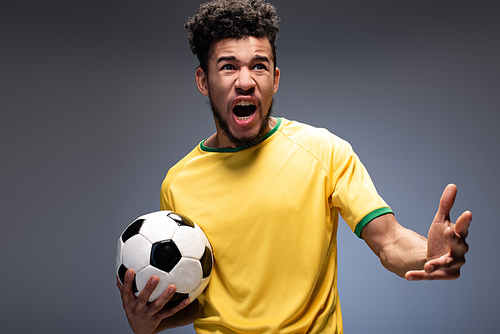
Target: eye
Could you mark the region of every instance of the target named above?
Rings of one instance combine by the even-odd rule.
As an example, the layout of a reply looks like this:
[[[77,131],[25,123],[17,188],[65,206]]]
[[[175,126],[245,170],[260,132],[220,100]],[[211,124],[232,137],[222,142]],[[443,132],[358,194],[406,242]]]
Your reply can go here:
[[[226,64],[222,66],[221,69],[221,70],[232,71],[230,70],[235,70],[235,67],[231,64]]]
[[[263,64],[256,64],[254,67],[255,70],[267,70],[267,67]]]

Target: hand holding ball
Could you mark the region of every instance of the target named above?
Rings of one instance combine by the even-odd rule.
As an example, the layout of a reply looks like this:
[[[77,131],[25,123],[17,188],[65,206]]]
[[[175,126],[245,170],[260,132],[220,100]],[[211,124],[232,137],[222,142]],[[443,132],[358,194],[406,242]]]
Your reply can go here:
[[[197,298],[208,284],[212,272],[213,256],[211,245],[204,233],[198,225],[183,215],[170,211],[158,211],[139,217],[127,227],[118,240],[116,264],[116,274],[123,285],[125,272],[129,269],[133,269],[136,274],[133,286],[134,294],[138,296],[151,276],[159,277],[159,283],[149,298],[150,302],[156,300],[170,284],[176,285],[177,291],[165,307],[170,308],[188,297],[191,302]]]

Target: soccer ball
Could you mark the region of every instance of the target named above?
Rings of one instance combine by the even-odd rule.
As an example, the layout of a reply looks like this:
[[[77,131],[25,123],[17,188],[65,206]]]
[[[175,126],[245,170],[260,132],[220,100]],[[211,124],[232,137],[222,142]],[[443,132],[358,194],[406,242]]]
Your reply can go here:
[[[147,301],[151,302],[159,298],[170,284],[174,284],[177,288],[176,292],[165,306],[169,309],[188,297],[191,302],[197,298],[208,284],[212,271],[213,255],[211,246],[206,236],[199,226],[188,218],[178,213],[170,211],[160,211],[147,214],[139,217],[128,226],[118,239],[116,263],[116,274],[123,285],[124,275],[128,269],[133,269],[136,274],[133,284],[133,291],[137,297],[151,276],[159,277],[159,283]]]

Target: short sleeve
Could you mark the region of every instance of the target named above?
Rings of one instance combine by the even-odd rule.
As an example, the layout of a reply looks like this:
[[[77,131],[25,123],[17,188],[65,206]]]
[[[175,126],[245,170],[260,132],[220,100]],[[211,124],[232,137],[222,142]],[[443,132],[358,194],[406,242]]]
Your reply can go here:
[[[341,216],[346,222],[357,236],[361,238],[361,230],[373,219],[384,214],[392,213],[391,209],[378,193],[367,170],[353,150],[349,143],[343,141],[335,147],[333,154],[333,161],[332,182],[333,192],[331,196],[331,202],[333,206],[337,208]]]

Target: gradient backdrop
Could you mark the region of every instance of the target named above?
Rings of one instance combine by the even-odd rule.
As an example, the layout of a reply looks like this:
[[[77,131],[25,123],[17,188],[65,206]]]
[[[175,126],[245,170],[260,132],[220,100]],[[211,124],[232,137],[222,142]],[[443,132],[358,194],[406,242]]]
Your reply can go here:
[[[167,169],[215,129],[205,98],[197,90],[194,79],[196,60],[189,50],[183,22],[198,9],[199,1],[95,1],[28,1],[4,0],[0,6],[1,184],[2,217],[0,239],[1,333],[125,333],[130,332],[115,284],[114,268],[116,240],[127,224],[143,213],[159,210],[159,188]],[[282,74],[280,90],[276,96],[275,114],[326,128],[351,142],[369,170],[379,190],[403,224],[425,235],[445,185],[454,181],[460,189],[452,219],[468,208],[474,214],[468,242],[472,246],[459,281],[409,283],[386,271],[364,243],[355,237],[342,221],[339,232],[339,286],[346,333],[490,333],[498,331],[498,279],[500,275],[497,240],[500,233],[497,220],[498,194],[500,84],[499,7],[496,1],[317,1],[273,1],[283,17],[278,47],[278,64]],[[188,326],[171,333],[193,333]]]

